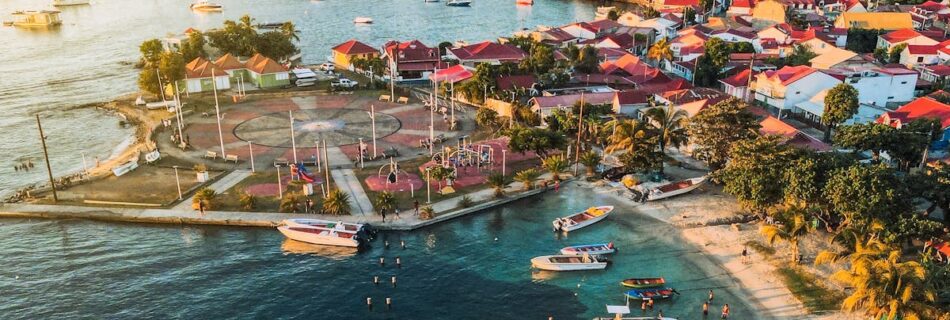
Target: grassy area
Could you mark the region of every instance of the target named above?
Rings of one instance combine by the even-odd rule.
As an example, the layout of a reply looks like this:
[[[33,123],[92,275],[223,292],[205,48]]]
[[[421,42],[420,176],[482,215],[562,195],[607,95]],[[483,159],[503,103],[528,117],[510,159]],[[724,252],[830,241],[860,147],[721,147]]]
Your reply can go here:
[[[273,196],[256,196],[256,207],[250,210],[246,210],[240,206],[240,194],[249,186],[266,183],[276,183],[276,171],[272,170],[269,171],[259,171],[251,175],[223,193],[219,194],[216,198],[219,205],[215,210],[232,211],[278,212],[280,202],[278,198]],[[291,192],[300,193],[302,190],[302,184],[295,182],[283,185],[283,191],[285,195]],[[322,204],[322,198],[319,194],[321,191],[317,185],[316,194],[309,197],[314,201],[314,205],[318,207]]]
[[[745,241],[745,245],[751,249],[767,257],[773,256],[775,253],[775,249],[762,243],[758,241],[751,240],[746,242]]]
[[[776,270],[788,288],[805,306],[811,312],[839,309],[841,303],[844,299],[845,295],[838,291],[829,289],[821,285],[822,280],[806,272],[795,266],[781,266]]]

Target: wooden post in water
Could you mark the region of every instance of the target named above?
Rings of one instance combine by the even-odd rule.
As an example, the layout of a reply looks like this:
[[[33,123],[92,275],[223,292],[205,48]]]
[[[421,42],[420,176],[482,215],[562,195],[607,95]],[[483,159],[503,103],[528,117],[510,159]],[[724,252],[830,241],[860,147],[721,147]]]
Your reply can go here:
[[[53,197],[54,203],[58,201],[58,197],[54,181],[48,156],[47,146],[46,145],[45,138],[39,117],[39,113],[35,115],[39,131],[41,141],[43,149],[45,161],[48,173],[49,183],[50,181]]]

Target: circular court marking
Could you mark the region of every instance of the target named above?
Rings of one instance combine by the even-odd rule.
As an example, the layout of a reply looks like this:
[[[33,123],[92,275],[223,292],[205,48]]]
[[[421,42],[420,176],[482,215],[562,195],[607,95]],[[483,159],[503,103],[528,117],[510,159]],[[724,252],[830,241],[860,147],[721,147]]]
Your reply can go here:
[[[315,109],[293,111],[293,125],[294,139],[298,147],[314,144],[315,141],[326,140],[328,146],[340,146],[358,143],[361,137],[365,142],[372,140],[372,121],[367,111],[354,109]],[[288,148],[292,147],[291,133],[291,120],[287,112],[276,112],[259,116],[245,121],[237,125],[233,131],[234,135],[239,139],[263,146]],[[402,125],[398,119],[388,114],[376,112],[376,137],[380,139],[398,131]]]

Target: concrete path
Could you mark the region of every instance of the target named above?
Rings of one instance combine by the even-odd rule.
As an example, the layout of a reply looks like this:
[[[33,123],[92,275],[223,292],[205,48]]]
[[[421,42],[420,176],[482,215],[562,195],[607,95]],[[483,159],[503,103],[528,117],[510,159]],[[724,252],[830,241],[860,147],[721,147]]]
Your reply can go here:
[[[214,182],[209,187],[219,193],[223,193],[252,174],[249,170],[235,170]],[[192,205],[193,197],[190,198],[186,199],[174,206],[172,209],[178,211],[192,211]]]
[[[362,187],[362,186],[352,169],[335,169],[331,171],[331,176],[336,186],[351,196],[350,200],[351,211],[353,215],[373,215],[374,211],[372,203]]]

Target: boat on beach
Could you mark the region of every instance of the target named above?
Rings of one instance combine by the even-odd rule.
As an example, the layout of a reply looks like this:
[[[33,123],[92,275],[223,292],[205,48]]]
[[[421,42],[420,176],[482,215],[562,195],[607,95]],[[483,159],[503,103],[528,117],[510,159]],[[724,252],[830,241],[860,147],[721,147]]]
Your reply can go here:
[[[471,0],[449,0],[447,1],[446,2],[446,6],[461,7],[469,7],[471,4]]]
[[[314,244],[353,247],[359,247],[363,239],[361,239],[357,233],[335,228],[333,229],[317,227],[289,226],[279,226],[278,230],[286,237],[293,240]]]
[[[373,19],[369,17],[356,17],[355,19],[354,17],[353,23],[358,24],[371,24],[373,23]]]
[[[590,225],[600,221],[607,217],[614,208],[613,206],[598,206],[589,208],[581,212],[569,216],[556,219],[552,222],[555,231],[561,230],[567,232],[573,231]]]
[[[205,1],[194,3],[190,5],[190,9],[194,11],[207,12],[218,12],[223,11],[223,6],[219,4]]]
[[[705,175],[701,177],[693,178],[670,183],[653,188],[648,191],[647,201],[652,201],[659,200],[687,193],[697,188],[705,182],[707,178]]]
[[[565,255],[580,255],[587,254],[596,255],[611,254],[616,252],[612,242],[610,243],[606,243],[585,245],[569,246],[561,249],[560,252]]]
[[[670,298],[673,294],[678,293],[672,288],[640,288],[638,289],[632,289],[626,292],[625,291],[625,296],[631,299],[643,300],[650,299],[663,299]]]
[[[571,271],[596,270],[605,269],[607,265],[606,259],[601,258],[587,254],[581,256],[573,255],[549,255],[536,257],[531,259],[532,267],[542,270],[553,271]]]
[[[662,277],[658,277],[656,278],[631,278],[621,281],[621,285],[626,287],[637,288],[645,288],[660,287],[665,285],[665,279]]]

